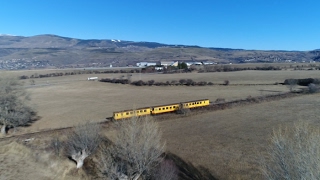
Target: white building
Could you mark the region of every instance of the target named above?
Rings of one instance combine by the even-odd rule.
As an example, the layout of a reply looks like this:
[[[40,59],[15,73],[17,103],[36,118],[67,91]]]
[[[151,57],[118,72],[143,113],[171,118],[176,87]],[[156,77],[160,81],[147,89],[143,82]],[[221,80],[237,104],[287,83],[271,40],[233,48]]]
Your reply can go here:
[[[137,65],[135,66],[140,67],[144,67],[151,66],[155,66],[158,64],[154,62],[140,62],[135,64]]]
[[[174,61],[161,61],[160,64],[161,62],[161,66],[167,67],[168,66],[172,66],[174,63]]]

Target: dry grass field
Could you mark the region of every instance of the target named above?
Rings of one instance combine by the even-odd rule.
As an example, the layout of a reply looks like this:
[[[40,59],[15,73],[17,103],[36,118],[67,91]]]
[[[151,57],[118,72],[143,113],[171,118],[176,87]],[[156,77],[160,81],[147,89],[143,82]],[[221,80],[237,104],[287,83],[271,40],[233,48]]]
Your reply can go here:
[[[230,86],[197,86],[193,87],[179,86],[146,86],[140,87],[136,86],[87,81],[86,78],[90,76],[97,76],[101,78],[118,78],[121,74],[78,75],[35,79],[37,85],[30,85],[29,80],[25,80],[25,84],[31,97],[31,102],[41,118],[29,127],[18,128],[17,134],[55,128],[72,126],[89,121],[102,121],[107,117],[112,116],[112,111],[157,105],[207,98],[214,102],[217,98],[223,98],[227,101],[238,99],[244,99],[249,96],[257,96],[287,92],[288,88],[282,85],[266,85],[248,86],[235,84],[272,84],[276,82],[282,82],[287,78],[300,78],[319,77],[319,71],[250,71],[206,73],[160,74],[133,74],[133,80],[144,80],[167,81],[183,79],[192,79],[196,81],[210,81],[214,83],[223,83],[224,79],[230,81]],[[314,94],[276,101],[240,107],[167,120],[159,121],[164,134],[163,138],[167,143],[167,150],[198,167],[202,166],[209,169],[212,175],[220,179],[261,179],[257,162],[257,152],[262,152],[273,129],[281,125],[291,126],[294,122],[301,120],[307,121],[318,126],[319,108],[320,101],[318,94]],[[1,145],[0,151],[1,171],[11,169],[10,173],[0,175],[0,179],[20,179],[24,173],[43,167],[41,171],[29,176],[25,179],[70,179],[73,164],[66,161],[56,160],[57,163],[62,163],[62,167],[51,167],[53,163],[45,163],[44,160],[49,154],[39,158],[35,157],[32,151],[19,143],[0,141]],[[31,72],[13,71],[5,74],[17,76]],[[106,134],[112,136],[113,131],[105,131]],[[81,174],[74,175],[79,179],[83,178]],[[9,167],[16,165],[18,170]],[[62,176],[54,176],[57,172]]]
[[[170,120],[161,122],[162,127],[164,131],[164,138],[167,143],[168,150],[197,166],[202,166],[208,168],[214,176],[220,179],[262,179],[259,170],[259,154],[264,154],[266,146],[273,130],[281,126],[293,127],[294,122],[303,121],[309,122],[311,125],[320,127],[320,122],[319,120],[320,114],[319,110],[320,106],[320,94],[303,96],[271,102],[267,102],[256,105],[252,105],[208,113],[200,115],[192,116],[181,119]]]
[[[29,128],[21,128],[25,131],[29,130],[31,131],[52,128],[71,126],[88,120],[101,121],[108,117],[112,116],[112,112],[120,110],[172,103],[207,98],[214,102],[218,98],[223,98],[227,101],[245,98],[249,96],[257,96],[282,93],[288,91],[287,87],[280,85],[239,86],[234,86],[231,84],[251,84],[262,83],[269,84],[275,81],[270,79],[275,79],[279,82],[283,82],[285,78],[291,77],[293,73],[291,71],[285,72],[280,71],[273,72],[253,71],[243,72],[216,73],[162,74],[141,74],[141,78],[146,81],[152,79],[156,81],[178,80],[182,78],[188,79],[189,78],[198,81],[210,81],[222,83],[225,78],[230,79],[230,86],[197,86],[193,87],[179,86],[163,86],[165,87],[149,86],[139,87],[135,86],[87,81],[86,79],[88,75],[80,75],[56,77],[36,79],[36,85],[32,86],[28,84],[28,80],[26,80],[26,85],[31,95],[32,103],[39,113],[37,114],[42,118],[36,122]],[[300,75],[304,73],[299,73],[294,77],[315,77],[310,70],[310,74]],[[105,77],[120,76],[119,74],[101,74],[99,78]],[[140,74],[134,74],[133,80],[140,78]]]

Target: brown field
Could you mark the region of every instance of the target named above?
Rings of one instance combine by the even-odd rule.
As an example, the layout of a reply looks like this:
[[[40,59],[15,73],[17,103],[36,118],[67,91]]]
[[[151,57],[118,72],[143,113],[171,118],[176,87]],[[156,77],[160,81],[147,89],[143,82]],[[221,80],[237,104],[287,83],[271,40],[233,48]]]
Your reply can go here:
[[[244,99],[249,96],[257,96],[287,92],[288,87],[280,85],[259,85],[255,86],[235,85],[233,84],[272,84],[276,82],[282,82],[287,78],[300,78],[319,77],[319,71],[250,71],[207,73],[159,74],[133,74],[133,80],[150,80],[161,81],[185,79],[192,79],[196,81],[210,81],[214,83],[221,83],[225,80],[229,80],[231,85],[227,86],[218,86],[220,85],[197,87],[175,86],[166,86],[162,87],[150,86],[139,87],[135,86],[86,81],[87,77],[91,76],[118,78],[121,74],[78,75],[35,79],[36,85],[31,86],[29,80],[25,80],[25,84],[31,96],[32,102],[41,119],[34,123],[29,127],[18,128],[17,134],[47,129],[72,126],[88,121],[102,121],[107,117],[112,116],[113,111],[192,100],[207,98],[214,102],[217,98],[223,98],[227,101],[238,99]],[[210,170],[213,175],[220,179],[261,179],[256,158],[257,152],[262,152],[267,140],[273,129],[281,124],[291,126],[295,121],[304,120],[319,126],[318,119],[320,114],[318,110],[320,102],[318,93],[314,95],[305,95],[293,98],[247,106],[189,116],[188,117],[159,121],[164,133],[163,139],[167,142],[167,150],[179,156],[186,161],[190,162],[197,167],[202,166]],[[4,169],[4,163],[13,166],[21,159],[22,163],[30,162],[29,167],[48,166],[52,164],[38,164],[31,154],[24,154],[11,147],[24,148],[17,144],[0,147],[0,168]],[[26,179],[55,179],[48,171],[50,177],[41,176],[45,171]],[[29,72],[16,71],[5,73],[12,75],[22,75]],[[20,170],[12,172],[17,174],[16,178],[25,171]],[[52,172],[66,172],[58,168],[53,168]],[[63,161],[66,170],[73,166]],[[58,179],[68,179],[67,176],[59,176]],[[114,131],[109,131],[105,133],[111,136]]]
[[[161,122],[164,132],[164,138],[167,143],[168,150],[197,166],[203,166],[209,169],[216,178],[223,179],[262,179],[259,170],[259,154],[265,153],[265,148],[273,129],[283,126],[292,127],[294,122],[302,121],[306,121],[315,126],[320,126],[319,118],[320,114],[319,110],[320,98],[320,94],[303,96],[277,101],[264,103],[256,105],[252,105],[208,113],[185,118],[165,121]]]

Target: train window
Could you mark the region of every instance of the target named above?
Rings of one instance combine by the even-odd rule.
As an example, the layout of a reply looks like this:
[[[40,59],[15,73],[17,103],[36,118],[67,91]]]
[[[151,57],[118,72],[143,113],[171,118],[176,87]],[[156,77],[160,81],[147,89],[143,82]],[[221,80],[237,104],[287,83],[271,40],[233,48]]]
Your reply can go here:
[[[192,103],[193,106],[195,103]]]
[[[188,104],[185,105],[188,106]]]
[[[165,108],[168,109],[168,107]]]
[[[162,109],[165,110],[165,108]]]
[[[128,111],[126,114],[127,115],[129,115]]]
[[[172,109],[172,107],[169,108]]]
[[[146,110],[143,111],[146,112]]]
[[[133,114],[133,112],[130,112],[130,114]]]

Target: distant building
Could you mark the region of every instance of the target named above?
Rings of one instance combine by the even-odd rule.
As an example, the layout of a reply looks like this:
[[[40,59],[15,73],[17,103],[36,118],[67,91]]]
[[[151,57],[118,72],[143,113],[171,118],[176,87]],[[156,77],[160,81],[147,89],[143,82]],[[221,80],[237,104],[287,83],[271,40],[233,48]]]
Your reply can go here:
[[[174,66],[177,67],[179,63],[177,60],[176,62],[175,62],[170,66]]]
[[[172,66],[174,63],[174,61],[162,61],[160,62],[161,66],[167,67],[168,66]]]
[[[211,61],[207,61],[202,63],[205,65],[209,65],[218,64],[215,62]]]
[[[151,66],[155,66],[158,64],[154,62],[140,62],[135,64],[137,65],[135,66],[140,67],[144,67]]]

